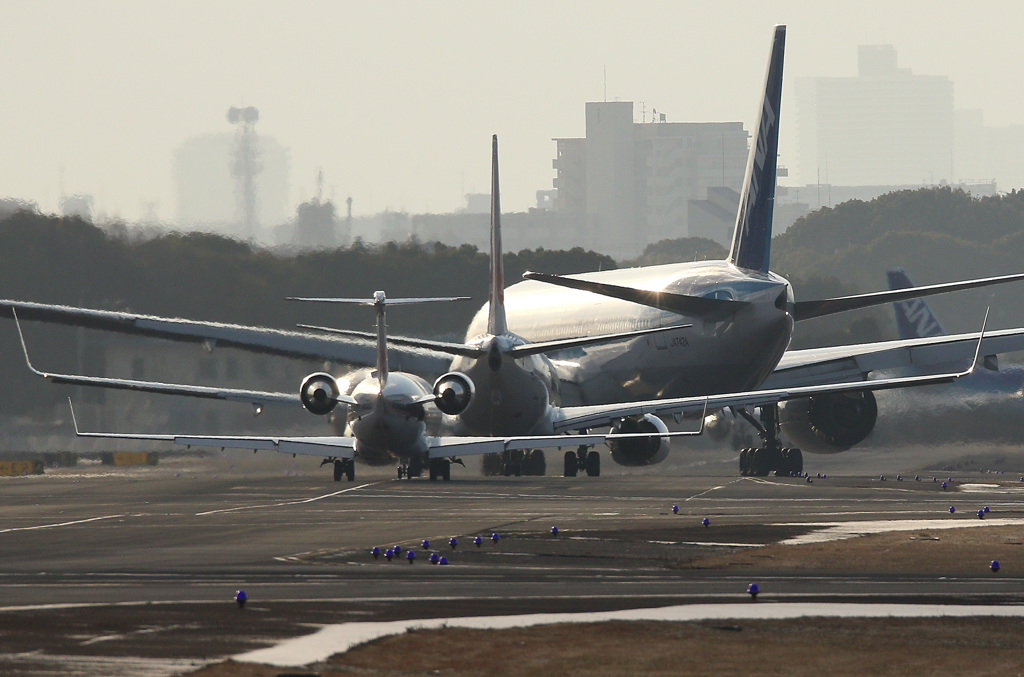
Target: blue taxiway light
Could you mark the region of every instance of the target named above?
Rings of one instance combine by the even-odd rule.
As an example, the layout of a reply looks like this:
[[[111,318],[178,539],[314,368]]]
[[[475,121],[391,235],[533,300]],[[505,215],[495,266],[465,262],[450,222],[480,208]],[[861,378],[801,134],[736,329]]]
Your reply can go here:
[[[235,592],[234,599],[240,609],[244,607],[247,601],[247,594],[244,590],[240,589]]]
[[[441,556],[439,561],[439,565],[448,565],[449,563],[447,557],[443,556]]]
[[[495,533],[492,533],[491,538],[494,543],[498,542],[500,538],[499,534],[497,532],[493,532]]]
[[[674,504],[671,509],[673,513],[674,514],[678,514],[679,509],[678,505]]]
[[[395,556],[400,555],[403,551],[402,547],[399,545],[395,545],[393,549]]]
[[[429,549],[430,545],[430,544],[429,540],[425,539],[424,539],[421,544],[424,550]]]
[[[946,490],[948,486],[947,482],[943,481],[941,485],[942,489],[945,490]]]
[[[704,527],[708,527],[710,525],[710,521],[709,518],[705,517],[706,518],[703,518],[701,523]]]
[[[987,514],[988,512],[989,514],[990,510],[988,506],[984,506],[983,508],[983,512]]]
[[[482,542],[482,538],[480,536],[476,536],[473,540],[474,543],[478,548],[481,547]]]
[[[416,556],[414,551],[410,550],[408,551],[407,552],[407,558],[409,563],[412,564],[414,563]]]
[[[439,561],[440,557],[436,552],[430,555],[429,560],[431,563],[436,565]]]
[[[370,553],[373,557],[374,559],[378,559],[381,553],[379,547],[375,546],[371,549]]]
[[[395,555],[395,553],[393,549],[387,549],[384,554],[386,559],[390,562]]]
[[[452,549],[454,550],[457,546],[458,542],[456,537],[451,537],[449,540],[449,544]]]
[[[559,532],[558,527],[556,526],[552,526],[550,531],[553,537],[557,537]]]
[[[747,592],[753,600],[756,600],[757,596],[760,592],[759,587],[756,583],[752,583],[747,587]]]
[[[1000,564],[998,560],[992,560],[990,565],[990,569],[994,572],[998,572],[1000,569]]]
[[[951,505],[949,508],[949,512],[952,514],[956,512],[956,510],[955,506]]]

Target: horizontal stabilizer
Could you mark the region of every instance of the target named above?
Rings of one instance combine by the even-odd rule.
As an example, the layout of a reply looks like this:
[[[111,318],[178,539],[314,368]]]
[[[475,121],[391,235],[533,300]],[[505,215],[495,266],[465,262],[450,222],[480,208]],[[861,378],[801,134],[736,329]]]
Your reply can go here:
[[[313,302],[334,303],[369,306],[373,306],[381,301],[376,299],[356,298],[324,297],[286,297],[286,300],[305,302]],[[463,300],[469,300],[470,297],[419,297],[417,298],[392,298],[380,299],[385,301],[387,305],[407,305],[421,303],[458,301]]]
[[[723,315],[735,312],[750,304],[744,301],[699,297],[661,291],[655,291],[615,285],[544,273],[525,272],[523,278],[544,282],[563,287],[590,292],[601,295],[624,300],[682,315],[693,316]]]
[[[795,303],[793,313],[795,321],[804,320],[867,307],[937,294],[1009,282],[1024,280],[1024,274],[1015,274],[958,282],[937,284],[903,289],[892,290],[812,301],[799,301]]]
[[[692,323],[632,331],[556,340],[520,345],[513,348],[510,354],[515,358],[519,358],[544,353],[552,352],[569,348],[626,340],[652,334],[693,327]]]
[[[405,337],[388,336],[387,340],[389,345],[426,349],[437,352],[474,358],[479,357],[485,354],[481,349],[461,343],[452,343]],[[313,325],[297,324],[298,328],[320,331],[333,334],[355,338],[375,339],[376,334],[369,332],[333,328]]]

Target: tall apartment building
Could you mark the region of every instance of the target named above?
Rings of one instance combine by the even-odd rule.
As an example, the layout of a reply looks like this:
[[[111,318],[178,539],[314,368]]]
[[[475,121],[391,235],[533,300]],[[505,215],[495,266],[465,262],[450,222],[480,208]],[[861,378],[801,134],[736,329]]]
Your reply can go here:
[[[954,179],[954,109],[953,84],[947,76],[914,75],[909,68],[897,68],[897,50],[891,45],[859,46],[858,76],[801,78],[796,81],[799,181],[804,184],[827,183],[850,186],[873,185],[932,184]]]
[[[726,187],[738,191],[742,183],[747,156],[749,135],[740,122],[704,123],[633,122],[633,102],[592,102],[586,104],[586,138],[556,138],[556,155],[553,166],[557,173],[553,185],[557,192],[554,202],[556,211],[585,215],[590,235],[586,247],[620,258],[635,257],[649,244],[660,240],[689,236],[688,201],[708,199],[708,188]]]

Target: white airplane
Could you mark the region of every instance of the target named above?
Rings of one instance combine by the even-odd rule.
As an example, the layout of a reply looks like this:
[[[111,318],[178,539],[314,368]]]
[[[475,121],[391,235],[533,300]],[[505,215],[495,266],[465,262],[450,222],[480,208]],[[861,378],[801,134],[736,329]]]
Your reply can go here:
[[[776,26],[754,143],[752,144],[731,251],[727,261],[682,263],[562,277],[526,274],[533,280],[503,288],[495,141],[490,300],[477,314],[462,345],[394,337],[388,340],[403,369],[429,377],[441,375],[432,389],[437,399],[447,390],[472,394],[464,410],[445,419],[451,433],[537,440],[536,446],[502,445],[508,463],[516,469],[520,460],[511,451],[548,446],[539,442],[569,432],[608,427],[612,460],[624,465],[651,465],[667,457],[670,436],[663,418],[708,409],[732,408],[760,431],[764,445],[739,455],[743,474],[802,470],[800,450],[784,451],[778,441],[781,422],[804,432],[808,451],[839,452],[857,444],[872,430],[878,412],[872,392],[954,379],[969,372],[868,380],[871,372],[913,365],[921,369],[1024,348],[1024,329],[787,352],[795,321],[932,294],[1024,279],[1024,274],[798,303],[788,281],[769,270],[785,28]],[[363,336],[312,335],[238,326],[15,301],[0,301],[0,315],[368,365],[371,345]],[[600,474],[600,455],[587,450],[593,441],[565,454],[565,474]],[[661,335],[635,333],[667,328]]]

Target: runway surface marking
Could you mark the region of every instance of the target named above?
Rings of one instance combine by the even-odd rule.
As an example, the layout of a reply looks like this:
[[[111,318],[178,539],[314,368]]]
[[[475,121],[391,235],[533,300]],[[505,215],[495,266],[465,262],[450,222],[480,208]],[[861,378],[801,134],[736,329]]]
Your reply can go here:
[[[480,629],[507,629],[559,623],[587,623],[618,620],[672,621],[722,620],[726,619],[763,620],[815,617],[864,618],[893,617],[976,617],[981,616],[1024,617],[1024,606],[935,605],[923,604],[792,603],[733,603],[684,605],[650,609],[634,609],[608,612],[536,614],[483,617],[441,618],[384,622],[358,622],[326,626],[313,634],[284,641],[275,646],[235,655],[233,660],[279,666],[301,666],[325,660],[332,655],[344,652],[355,646],[381,637],[419,630],[453,627]]]
[[[789,526],[822,527],[822,528],[803,535],[780,541],[781,545],[796,545],[848,539],[873,534],[900,531],[931,530],[993,526],[1017,526],[1024,525],[1024,519],[1000,518],[983,520],[979,519],[972,520],[957,518],[945,520],[938,519],[918,520],[886,520],[851,522],[809,523],[784,523],[776,526]]]
[[[376,483],[367,483],[335,492],[319,496],[291,501],[280,502],[271,504],[265,504],[249,506],[240,506],[231,508],[214,510],[196,513],[196,516],[205,516],[213,514],[255,509],[271,508],[302,504],[317,501],[360,489],[371,486]]]
[[[725,484],[713,487],[706,490],[693,495],[683,500],[686,501],[690,501],[703,496],[717,490],[722,489],[730,485],[740,481],[742,481],[746,478],[738,478]]]
[[[63,527],[92,522],[127,517],[127,514],[112,515],[96,517],[66,522],[26,527],[17,527],[0,529],[0,533],[36,530]]]

